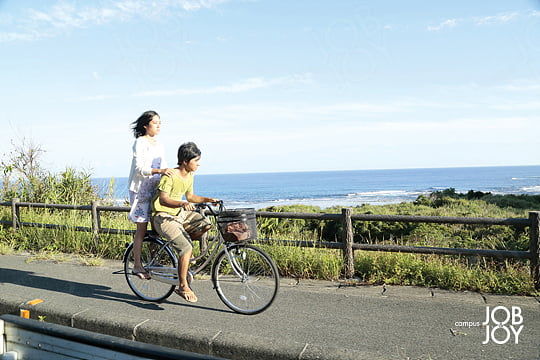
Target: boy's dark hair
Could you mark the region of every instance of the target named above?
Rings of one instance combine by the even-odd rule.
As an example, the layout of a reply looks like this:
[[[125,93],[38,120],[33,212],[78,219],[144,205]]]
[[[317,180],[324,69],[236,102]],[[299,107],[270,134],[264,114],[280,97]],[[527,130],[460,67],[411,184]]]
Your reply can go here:
[[[188,162],[192,160],[194,158],[201,156],[201,152],[200,150],[195,143],[191,142],[188,142],[181,145],[178,150],[178,154],[177,157],[178,161],[178,165],[181,166],[184,162]]]
[[[156,112],[151,110],[143,113],[137,120],[132,123],[132,128],[135,138],[146,135],[146,129],[143,127],[146,126],[152,121],[153,117],[157,115],[159,118],[159,114]]]

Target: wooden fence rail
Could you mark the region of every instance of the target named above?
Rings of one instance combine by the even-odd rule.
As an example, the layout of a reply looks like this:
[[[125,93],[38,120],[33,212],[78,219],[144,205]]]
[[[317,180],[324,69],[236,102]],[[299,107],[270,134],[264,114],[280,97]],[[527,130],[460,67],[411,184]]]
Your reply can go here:
[[[501,218],[418,216],[396,215],[353,214],[351,208],[344,208],[340,214],[301,213],[257,211],[255,216],[262,218],[309,219],[323,221],[340,221],[343,225],[343,233],[339,234],[342,242],[298,241],[272,240],[278,243],[285,244],[294,244],[300,246],[338,249],[342,249],[344,258],[343,275],[348,278],[354,277],[354,250],[360,250],[449,255],[479,256],[505,259],[509,258],[526,259],[530,261],[531,276],[534,282],[536,289],[540,289],[540,212],[529,212],[529,218]],[[529,227],[529,251],[513,251],[497,250],[450,248],[353,243],[353,221],[411,222],[416,223],[460,224],[495,225],[504,225],[522,228]],[[0,206],[6,206],[11,207],[11,221],[1,220],[0,224],[9,225],[16,231],[21,226],[68,229],[67,225],[21,222],[20,208],[37,208],[66,209],[92,212],[92,227],[77,227],[73,230],[92,232],[96,243],[99,243],[99,234],[134,234],[135,230],[101,228],[101,212],[129,212],[130,207],[108,206],[101,206],[97,200],[90,205],[78,205],[48,204],[21,202],[16,198],[9,202],[1,202]]]

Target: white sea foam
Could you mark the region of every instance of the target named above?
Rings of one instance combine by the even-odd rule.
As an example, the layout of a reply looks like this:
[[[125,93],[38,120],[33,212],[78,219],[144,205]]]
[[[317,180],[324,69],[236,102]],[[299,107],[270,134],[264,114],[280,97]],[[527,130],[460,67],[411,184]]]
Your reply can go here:
[[[249,205],[258,209],[273,206],[300,205],[308,205],[317,206],[322,208],[326,208],[334,206],[342,206],[349,207],[360,206],[364,204],[375,205],[397,204],[406,201],[414,201],[419,195],[429,193],[414,191],[389,190],[385,191],[376,191],[352,193],[342,196],[332,196],[308,198],[275,199],[266,201],[254,202],[250,202]],[[241,206],[240,202],[228,205],[231,207]]]
[[[520,188],[524,191],[528,193],[540,193],[540,185],[534,185],[536,186],[531,186]]]
[[[424,193],[422,192],[415,191],[393,190],[381,190],[379,191],[358,192],[356,193],[347,194],[347,197],[383,197],[404,196],[417,196]]]

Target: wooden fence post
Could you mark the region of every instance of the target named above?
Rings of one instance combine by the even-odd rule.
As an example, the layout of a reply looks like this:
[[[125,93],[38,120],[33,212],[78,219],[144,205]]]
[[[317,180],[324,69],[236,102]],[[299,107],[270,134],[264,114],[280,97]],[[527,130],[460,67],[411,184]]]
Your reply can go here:
[[[14,198],[13,197],[11,206],[12,210],[12,227],[13,231],[17,231],[19,220],[20,222],[20,212],[18,207],[17,204],[18,203],[20,199],[18,198]]]
[[[91,202],[92,226],[92,230],[94,241],[96,246],[98,246],[100,242],[100,238],[99,236],[101,224],[99,212],[97,208],[100,204],[99,200],[95,201]]]
[[[344,260],[344,268],[343,270],[345,278],[353,278],[355,273],[354,264],[354,254],[352,246],[353,244],[353,232],[351,214],[352,216],[352,208],[342,208],[343,224],[343,240],[344,246],[343,250]]]
[[[529,250],[532,254],[531,263],[531,276],[535,285],[535,289],[540,290],[540,212],[536,211],[532,212],[529,212],[529,218],[531,222],[530,229],[530,239]]]

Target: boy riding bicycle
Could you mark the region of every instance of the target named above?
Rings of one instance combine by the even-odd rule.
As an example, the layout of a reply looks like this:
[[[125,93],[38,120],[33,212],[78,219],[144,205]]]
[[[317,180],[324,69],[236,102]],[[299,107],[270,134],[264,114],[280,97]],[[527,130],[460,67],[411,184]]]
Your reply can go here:
[[[195,143],[190,142],[181,145],[178,151],[178,167],[175,167],[173,176],[162,176],[158,186],[158,191],[152,205],[154,226],[160,235],[171,241],[178,254],[178,265],[179,287],[174,291],[189,302],[197,302],[197,297],[189,286],[187,275],[192,253],[192,239],[197,239],[212,227],[209,220],[200,213],[193,211],[196,207],[192,204],[205,202],[218,203],[218,199],[195,195],[193,191],[194,173],[198,168],[201,156],[201,152]],[[186,202],[182,200],[185,195]]]

